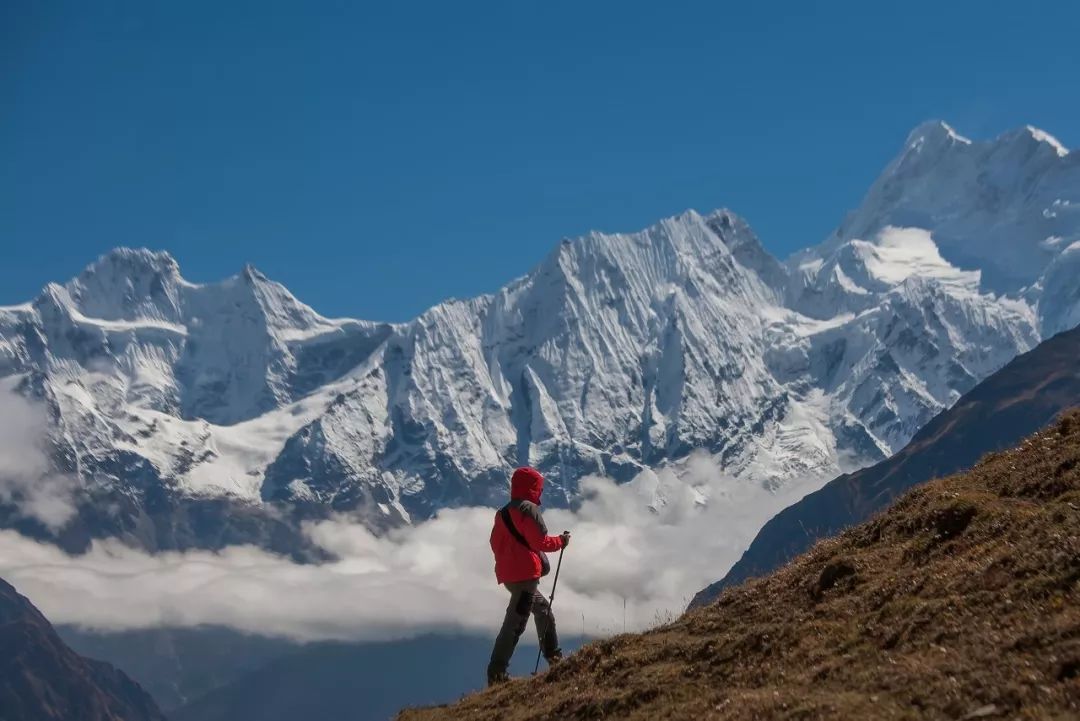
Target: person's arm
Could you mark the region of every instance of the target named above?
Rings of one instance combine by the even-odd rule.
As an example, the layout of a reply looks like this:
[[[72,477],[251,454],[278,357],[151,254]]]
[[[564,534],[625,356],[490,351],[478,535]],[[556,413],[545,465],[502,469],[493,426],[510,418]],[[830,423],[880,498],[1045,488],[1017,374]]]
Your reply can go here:
[[[521,525],[520,532],[534,551],[547,552],[559,551],[564,545],[564,539],[560,536],[553,536],[547,535],[547,528],[538,507],[531,503],[522,503],[519,509],[526,520]]]

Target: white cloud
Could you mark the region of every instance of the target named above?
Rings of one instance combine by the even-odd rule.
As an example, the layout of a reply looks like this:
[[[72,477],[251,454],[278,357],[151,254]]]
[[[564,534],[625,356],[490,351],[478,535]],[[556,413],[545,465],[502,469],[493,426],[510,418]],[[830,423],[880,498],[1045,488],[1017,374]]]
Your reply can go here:
[[[31,402],[15,392],[12,387],[14,379],[8,378],[0,386],[0,502],[12,503],[22,515],[38,520],[53,531],[63,527],[76,512],[73,496],[77,484],[72,477],[52,472],[43,441],[47,438],[45,408],[40,404]]]
[[[488,507],[445,510],[433,520],[377,538],[358,524],[325,521],[307,529],[312,539],[341,560],[317,565],[301,565],[252,547],[233,547],[217,553],[199,551],[150,555],[113,541],[97,542],[86,555],[72,556],[9,531],[0,532],[0,574],[36,603],[52,621],[112,630],[164,626],[225,625],[242,631],[304,639],[392,639],[440,630],[492,632],[501,620],[507,596],[495,583],[488,540],[494,511]],[[627,602],[627,630],[639,629],[680,611],[693,593],[723,575],[765,520],[793,499],[776,496],[755,485],[724,478],[706,458],[697,457],[684,464],[681,481],[672,472],[646,473],[623,487],[603,478],[586,478],[587,498],[577,511],[549,510],[544,514],[553,534],[567,527],[575,536],[565,555],[555,606],[563,632],[578,633],[583,622],[589,634],[611,633],[622,629],[623,599]],[[549,593],[552,576],[545,578],[541,589]]]

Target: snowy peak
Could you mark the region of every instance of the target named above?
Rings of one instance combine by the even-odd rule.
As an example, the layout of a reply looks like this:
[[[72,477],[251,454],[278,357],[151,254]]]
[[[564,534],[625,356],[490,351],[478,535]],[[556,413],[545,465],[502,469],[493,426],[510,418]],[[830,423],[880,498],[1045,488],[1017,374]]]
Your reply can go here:
[[[1047,132],[1030,125],[1027,125],[1017,134],[1029,138],[1041,146],[1046,146],[1051,150],[1059,157],[1064,157],[1069,154],[1069,150],[1058,140]]]
[[[1069,154],[1068,149],[1052,135],[1045,131],[1030,125],[1008,131],[989,141],[975,141],[962,135],[946,122],[939,120],[930,120],[920,124],[910,132],[905,143],[905,149],[901,157],[911,152],[930,154],[965,148],[975,150],[1023,145],[1035,147],[1044,147],[1058,157],[1064,157]]]
[[[928,120],[915,127],[908,136],[905,145],[907,151],[928,152],[934,150],[939,151],[959,145],[968,146],[972,144],[971,140],[959,134],[952,126],[941,120]]]
[[[300,339],[335,328],[339,325],[324,318],[298,300],[282,285],[270,279],[248,263],[239,274],[215,283],[195,284],[183,279],[177,262],[168,252],[128,248],[117,248],[104,255],[63,286],[52,284],[46,287],[38,301],[39,305],[63,306],[67,312],[88,323],[98,321],[143,324],[203,325],[209,314],[239,315],[260,323],[281,342]]]
[[[337,324],[321,316],[308,306],[300,301],[284,286],[268,278],[249,263],[236,279],[221,284],[221,289],[227,286],[246,301],[253,304],[252,309],[264,318],[267,330],[279,340],[284,342],[301,339],[335,328]],[[218,290],[211,286],[205,292],[212,293]]]
[[[1069,150],[1053,136],[1044,131],[1031,126],[1026,126],[1028,130],[1037,141],[1046,143],[1053,147],[1059,156],[1063,157],[1069,154]]]
[[[216,283],[198,284],[185,281],[175,260],[168,253],[124,248],[107,253],[65,285],[49,284],[32,304],[0,313],[0,370],[34,364],[69,379],[81,391],[57,396],[71,414],[100,414],[105,408],[115,412],[118,403],[130,403],[147,410],[227,425],[250,419],[292,402],[343,373],[372,352],[391,327],[356,321],[329,321],[295,298],[288,290],[249,265],[236,275]],[[104,382],[94,374],[106,374]]]
[[[555,254],[560,258],[576,258],[578,263],[587,259],[596,260],[601,258],[628,266],[636,263],[641,264],[649,262],[656,277],[670,277],[681,273],[680,262],[688,258],[708,257],[724,246],[709,229],[700,214],[693,210],[687,210],[680,214],[666,218],[642,230],[630,233],[605,233],[593,231],[582,237],[561,244]]]
[[[1055,138],[1029,125],[985,141],[969,141],[943,122],[931,121],[913,130],[900,153],[877,179],[861,203],[822,245],[796,255],[789,263],[805,275],[828,265],[831,258],[846,244],[854,242],[877,243],[887,228],[919,229],[929,234],[943,261],[954,268],[979,272],[979,288],[998,293],[1016,294],[1036,285],[1061,251],[1080,238],[1080,164]],[[833,305],[812,312],[829,312]]]
[[[764,248],[757,236],[745,220],[727,209],[719,209],[704,217],[704,222],[726,246],[740,265],[754,272],[767,287],[776,293],[777,298],[783,297],[787,284],[787,274],[781,263]]]
[[[104,255],[64,286],[68,297],[80,313],[88,317],[111,321],[133,321],[148,320],[179,322],[181,313],[180,287],[184,284],[176,261],[167,252],[153,252],[146,249],[118,248]]]
[[[553,256],[561,265],[562,271],[581,276],[582,288],[591,288],[596,280],[604,285],[604,273],[617,269],[622,278],[629,281],[641,298],[663,293],[667,284],[691,281],[706,282],[706,277],[716,280],[732,294],[771,295],[783,284],[783,271],[778,261],[765,250],[745,220],[726,209],[716,210],[704,216],[691,209],[633,233],[591,233],[576,240],[563,242]],[[543,264],[536,272],[542,275],[547,269]]]

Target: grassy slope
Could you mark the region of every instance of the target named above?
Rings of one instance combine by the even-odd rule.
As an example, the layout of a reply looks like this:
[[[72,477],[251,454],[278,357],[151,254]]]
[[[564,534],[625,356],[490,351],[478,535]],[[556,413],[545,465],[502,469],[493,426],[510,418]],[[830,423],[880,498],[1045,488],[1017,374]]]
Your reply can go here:
[[[591,644],[548,673],[469,696],[454,706],[404,711],[402,721],[437,719],[623,719],[1007,718],[1080,719],[1080,409],[1009,450],[986,457],[971,471],[927,484],[908,493],[882,515],[820,544],[773,574],[725,591],[714,605],[692,611],[674,623],[641,635],[627,635]]]

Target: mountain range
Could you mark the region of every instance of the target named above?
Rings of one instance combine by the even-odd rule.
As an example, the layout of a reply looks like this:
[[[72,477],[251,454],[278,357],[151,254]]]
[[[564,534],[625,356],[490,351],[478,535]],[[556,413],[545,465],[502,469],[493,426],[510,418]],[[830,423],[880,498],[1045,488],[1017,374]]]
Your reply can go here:
[[[983,143],[968,140],[942,122],[918,126],[857,208],[825,241],[782,262],[768,254],[746,221],[729,211],[685,212],[634,234],[592,234],[561,242],[539,266],[491,295],[446,302],[403,324],[324,318],[252,267],[217,284],[191,284],[168,253],[118,248],[65,284],[50,284],[30,303],[0,309],[0,385],[44,406],[49,472],[69,477],[74,515],[60,522],[37,514],[19,487],[0,493],[0,523],[79,551],[94,537],[115,536],[152,550],[251,543],[304,558],[312,556],[295,521],[346,512],[376,531],[429,518],[442,507],[501,503],[509,468],[528,462],[548,476],[547,503],[573,505],[583,476],[595,472],[626,481],[645,468],[678,464],[697,448],[709,452],[732,482],[802,493],[894,454],[931,419],[1008,361],[1080,320],[1080,160],[1047,134],[1028,126]]]

